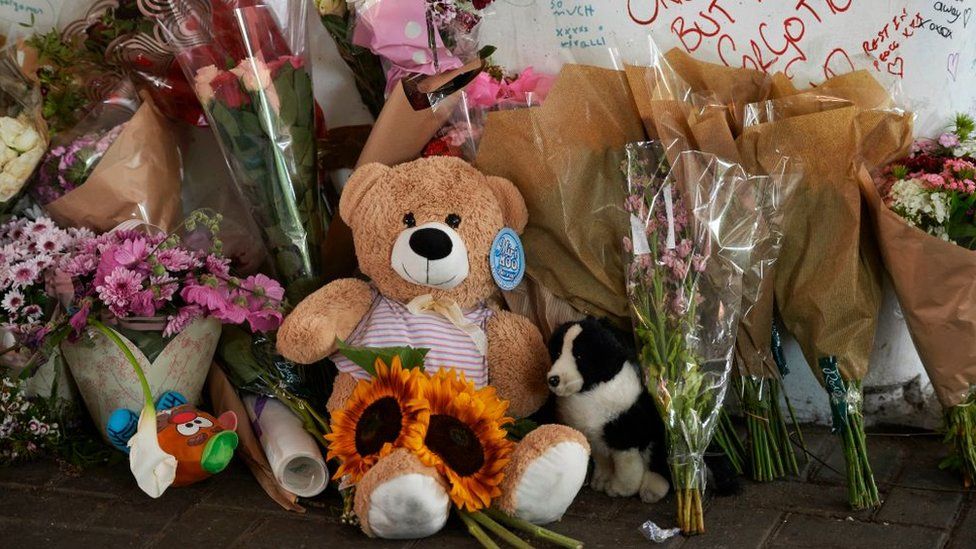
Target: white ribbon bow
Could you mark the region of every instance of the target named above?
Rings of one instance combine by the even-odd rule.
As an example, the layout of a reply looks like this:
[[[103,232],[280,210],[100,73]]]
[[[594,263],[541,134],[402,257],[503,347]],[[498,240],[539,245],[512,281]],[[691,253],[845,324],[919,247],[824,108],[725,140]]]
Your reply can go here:
[[[464,316],[460,307],[453,299],[445,298],[436,299],[430,294],[425,294],[416,297],[406,306],[409,312],[416,315],[423,315],[440,316],[446,319],[459,329],[465,332],[473,341],[481,356],[485,356],[487,352],[487,337],[484,331],[476,324],[468,321]]]

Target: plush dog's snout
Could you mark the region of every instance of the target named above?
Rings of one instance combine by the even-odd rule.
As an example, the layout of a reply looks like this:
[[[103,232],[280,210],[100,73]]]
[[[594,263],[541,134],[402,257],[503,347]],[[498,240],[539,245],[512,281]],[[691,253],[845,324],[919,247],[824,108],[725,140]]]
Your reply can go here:
[[[454,248],[451,239],[448,234],[441,230],[436,228],[421,228],[410,235],[409,242],[409,246],[415,253],[428,260],[438,260],[449,256]]]
[[[549,386],[554,388],[559,386],[560,382],[560,377],[557,375],[553,375],[548,377],[548,382]]]

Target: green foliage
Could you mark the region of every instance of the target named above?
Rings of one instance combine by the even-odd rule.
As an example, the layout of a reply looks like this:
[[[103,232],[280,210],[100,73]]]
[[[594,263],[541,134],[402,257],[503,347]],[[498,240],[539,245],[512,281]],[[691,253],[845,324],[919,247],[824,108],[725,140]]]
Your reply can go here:
[[[413,348],[408,346],[396,347],[351,347],[339,338],[338,343],[338,350],[351,361],[374,377],[376,375],[375,364],[377,359],[382,360],[387,365],[391,364],[394,357],[399,357],[403,369],[410,369],[417,368],[423,371],[425,358],[430,349],[423,348]]]

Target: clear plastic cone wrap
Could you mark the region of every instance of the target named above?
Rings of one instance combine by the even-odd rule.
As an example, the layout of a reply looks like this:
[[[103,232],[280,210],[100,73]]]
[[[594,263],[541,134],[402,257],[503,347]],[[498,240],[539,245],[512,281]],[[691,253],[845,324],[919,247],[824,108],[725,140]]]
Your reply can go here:
[[[750,176],[740,167],[710,154],[694,151],[680,152],[669,162],[665,146],[653,141],[628,145],[625,168],[628,188],[624,208],[630,217],[631,233],[623,245],[628,254],[627,286],[639,358],[646,375],[646,382],[667,430],[672,478],[677,496],[679,528],[690,534],[705,532],[701,506],[705,485],[704,453],[711,442],[731,373],[733,349],[743,297],[743,273],[749,266],[760,215],[758,204],[770,179]]]

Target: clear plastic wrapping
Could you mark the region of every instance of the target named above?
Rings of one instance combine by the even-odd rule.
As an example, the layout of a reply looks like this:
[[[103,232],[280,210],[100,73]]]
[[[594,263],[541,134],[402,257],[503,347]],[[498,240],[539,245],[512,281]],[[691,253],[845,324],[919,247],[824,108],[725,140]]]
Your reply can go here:
[[[316,111],[304,41],[307,2],[300,0],[285,1],[281,26],[269,4],[247,0],[216,3],[211,10],[195,3],[174,4],[170,13],[160,15],[159,22],[169,38],[216,135],[235,182],[253,216],[272,255],[275,272],[286,286],[290,300],[296,302],[320,285],[320,254],[324,217],[316,177]]]
[[[769,182],[768,178],[749,176],[741,167],[700,151],[678,152],[670,164],[666,147],[654,141],[628,145],[626,167],[628,191],[624,207],[631,219],[631,235],[623,244],[628,253],[627,283],[639,359],[647,375],[647,384],[667,428],[672,476],[678,498],[679,523],[686,533],[702,530],[701,497],[705,487],[704,453],[712,439],[727,386],[743,295],[743,274],[749,267],[760,215],[759,203]]]
[[[47,126],[41,114],[41,97],[39,89],[35,83],[26,78],[12,56],[10,48],[0,51],[0,142],[0,206],[0,212],[6,212],[16,203],[16,199],[33,173],[47,148],[48,142]]]

